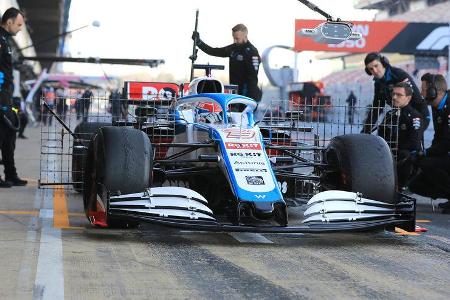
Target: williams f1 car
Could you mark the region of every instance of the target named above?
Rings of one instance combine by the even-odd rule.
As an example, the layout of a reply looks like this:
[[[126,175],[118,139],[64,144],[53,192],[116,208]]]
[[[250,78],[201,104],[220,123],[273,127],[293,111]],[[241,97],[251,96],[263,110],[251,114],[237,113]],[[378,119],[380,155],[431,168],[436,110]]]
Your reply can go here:
[[[174,84],[151,83],[145,88],[145,83],[127,82],[124,91],[128,105],[135,107],[133,119],[113,121],[112,126],[101,125],[85,145],[86,153],[83,157],[83,199],[86,216],[92,224],[100,227],[129,226],[144,222],[194,230],[288,233],[310,233],[348,231],[362,231],[381,228],[392,229],[396,226],[413,231],[415,224],[415,199],[397,192],[394,162],[389,146],[379,137],[367,134],[352,134],[336,136],[325,145],[304,142],[315,139],[311,129],[296,122],[272,121],[265,116],[256,121],[254,112],[257,107],[255,100],[228,92],[221,82],[209,76],[194,79],[186,89]],[[295,224],[289,216],[292,206],[303,208],[303,218]],[[298,139],[299,133],[303,136],[311,135],[311,139]],[[76,149],[82,149],[83,145],[79,144]]]

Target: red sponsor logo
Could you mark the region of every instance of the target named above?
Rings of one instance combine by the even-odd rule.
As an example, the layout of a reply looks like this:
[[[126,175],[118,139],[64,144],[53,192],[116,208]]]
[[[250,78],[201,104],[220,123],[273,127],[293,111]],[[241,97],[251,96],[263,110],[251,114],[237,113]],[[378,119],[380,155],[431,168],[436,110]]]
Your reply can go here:
[[[127,95],[128,99],[139,100],[146,99],[144,100],[159,99],[170,99],[179,95],[179,87],[176,83],[153,82],[127,82]]]
[[[355,41],[347,41],[337,44],[326,44],[318,43],[313,39],[299,35],[298,32],[303,28],[314,28],[325,21],[321,20],[311,20],[297,19],[295,22],[295,51],[341,51],[357,53],[380,52],[403,31],[408,24],[407,22],[377,21],[376,22],[358,21],[352,21],[353,25],[352,30],[362,34],[362,39]]]
[[[226,142],[225,145],[226,149],[237,149],[254,150],[261,150],[261,144],[257,143],[240,143]]]

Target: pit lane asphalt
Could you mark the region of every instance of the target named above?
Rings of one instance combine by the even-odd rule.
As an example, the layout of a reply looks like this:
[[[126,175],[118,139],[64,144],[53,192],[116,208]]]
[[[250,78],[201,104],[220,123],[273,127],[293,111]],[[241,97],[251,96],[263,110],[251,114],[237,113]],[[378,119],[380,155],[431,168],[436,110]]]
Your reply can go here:
[[[418,235],[403,235],[387,232],[352,234],[317,235],[233,234],[196,232],[171,229],[145,224],[135,230],[104,230],[91,227],[83,215],[81,196],[68,188],[59,191],[36,189],[39,175],[39,128],[27,128],[26,134],[30,139],[17,141],[16,159],[19,175],[30,180],[29,186],[0,189],[0,299],[191,299],[258,298],[263,299],[350,298],[413,298],[447,299],[450,292],[450,216],[433,211],[429,199],[419,198],[418,218],[429,231]]]

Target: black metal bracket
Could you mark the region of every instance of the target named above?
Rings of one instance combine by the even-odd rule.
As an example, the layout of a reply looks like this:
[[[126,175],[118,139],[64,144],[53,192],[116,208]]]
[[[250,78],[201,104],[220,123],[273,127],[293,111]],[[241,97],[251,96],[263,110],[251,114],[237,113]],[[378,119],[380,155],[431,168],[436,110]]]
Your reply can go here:
[[[45,101],[42,101],[42,103],[45,109],[51,113],[56,119],[68,132],[74,139],[78,139],[78,137],[76,135],[64,122],[50,107]]]
[[[299,2],[300,2],[312,10],[320,14],[326,18],[328,22],[329,21],[333,21],[333,20],[332,16],[325,12],[317,6],[309,1],[305,0],[299,0]],[[338,19],[337,17],[336,21],[340,21],[339,17]]]

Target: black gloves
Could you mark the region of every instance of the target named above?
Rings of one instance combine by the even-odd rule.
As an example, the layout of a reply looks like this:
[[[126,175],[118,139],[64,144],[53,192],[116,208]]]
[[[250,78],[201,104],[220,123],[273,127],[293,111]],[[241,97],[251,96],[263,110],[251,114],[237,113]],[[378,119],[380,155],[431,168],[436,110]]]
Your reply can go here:
[[[0,122],[7,126],[6,127],[15,131],[19,131],[18,130],[20,126],[20,121],[16,112],[11,106],[1,106],[0,109]]]
[[[419,165],[420,161],[425,157],[425,155],[424,151],[420,150],[421,151],[412,151],[410,154],[410,159],[413,164],[418,165]]]
[[[363,134],[370,134],[374,131],[372,126],[370,125],[365,124],[362,129],[360,133]]]
[[[199,32],[195,31],[193,31],[192,35],[192,39],[193,39],[196,45],[198,45],[202,43],[202,41],[201,41]]]

